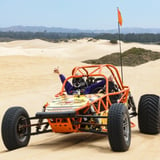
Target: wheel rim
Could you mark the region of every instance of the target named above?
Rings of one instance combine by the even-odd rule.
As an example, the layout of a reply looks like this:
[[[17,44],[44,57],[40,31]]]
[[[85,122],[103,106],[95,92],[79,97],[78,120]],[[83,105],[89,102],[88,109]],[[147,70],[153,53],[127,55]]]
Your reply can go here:
[[[27,124],[27,120],[24,116],[20,116],[17,122],[17,131],[16,129],[17,136],[20,142],[24,142],[27,138],[26,134],[28,133],[28,128],[26,127],[28,123]]]
[[[128,117],[125,113],[123,120],[123,135],[126,142],[128,142],[130,137],[130,134],[129,121]]]

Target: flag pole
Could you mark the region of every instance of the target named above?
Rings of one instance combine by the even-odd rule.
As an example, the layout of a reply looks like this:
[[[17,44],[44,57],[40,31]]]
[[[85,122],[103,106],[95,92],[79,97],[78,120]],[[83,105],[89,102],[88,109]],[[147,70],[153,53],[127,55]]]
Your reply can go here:
[[[121,42],[120,39],[121,41],[120,33],[121,35],[120,29],[120,25],[122,25],[122,19],[121,14],[118,7],[117,6],[118,16],[118,39],[120,54],[120,61],[121,69],[121,73],[122,83],[123,81],[123,66],[122,55],[121,46]]]
[[[123,81],[123,64],[122,55],[121,47],[121,43],[120,39],[121,41],[120,33],[121,35],[120,30],[120,26],[118,22],[118,34],[119,38],[118,42],[119,40],[119,45],[120,55],[120,59],[121,71],[122,83]]]

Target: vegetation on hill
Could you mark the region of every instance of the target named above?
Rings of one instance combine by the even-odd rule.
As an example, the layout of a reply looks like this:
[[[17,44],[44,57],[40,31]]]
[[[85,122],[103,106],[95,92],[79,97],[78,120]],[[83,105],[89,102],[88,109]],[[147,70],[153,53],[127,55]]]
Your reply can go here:
[[[22,40],[23,40],[40,39],[52,42],[56,42],[65,41],[72,39],[80,39],[86,37],[93,37],[93,34],[91,33],[61,33],[45,32],[0,32],[0,40],[1,42],[4,41]]]
[[[39,39],[46,40],[52,42],[57,42],[72,39],[79,39],[89,37],[95,39],[102,39],[111,40],[111,42],[116,42],[118,39],[118,34],[102,33],[101,34],[97,33],[67,33],[49,32],[45,32],[47,31],[41,32],[12,32],[14,31],[2,32],[1,30],[0,35],[0,41],[5,41],[22,40]],[[132,33],[134,34],[121,34],[121,40],[125,42],[133,42],[150,43],[155,43],[160,44],[160,34],[136,34]]]
[[[120,36],[122,41],[127,42],[134,42],[149,43],[155,43],[159,44],[160,40],[160,34],[156,34],[148,33],[140,34],[130,33],[128,34],[121,34],[121,36]],[[97,39],[101,39],[114,40],[118,40],[118,34],[112,34],[104,33],[102,34],[98,34],[93,38]]]
[[[159,59],[160,59],[160,52],[154,52],[150,50],[146,50],[141,48],[136,48],[134,47],[122,53],[122,58],[124,67],[125,66],[135,66],[146,63],[146,62],[153,61]],[[120,66],[120,53],[112,53],[114,54],[107,55],[102,57],[98,59],[87,60],[83,61],[84,63],[95,64],[114,64],[112,65]]]

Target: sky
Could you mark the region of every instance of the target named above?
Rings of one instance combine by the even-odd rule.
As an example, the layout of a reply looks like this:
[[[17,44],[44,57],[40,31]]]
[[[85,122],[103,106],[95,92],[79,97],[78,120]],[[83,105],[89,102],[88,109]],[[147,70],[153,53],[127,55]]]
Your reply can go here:
[[[127,28],[137,27],[144,28],[160,28],[160,0],[0,0],[0,27],[6,27],[18,25],[29,26],[35,26],[58,27],[66,28],[87,29],[97,29],[99,30],[104,29],[104,30],[117,28],[117,7],[119,7],[123,19],[123,23],[122,27]]]

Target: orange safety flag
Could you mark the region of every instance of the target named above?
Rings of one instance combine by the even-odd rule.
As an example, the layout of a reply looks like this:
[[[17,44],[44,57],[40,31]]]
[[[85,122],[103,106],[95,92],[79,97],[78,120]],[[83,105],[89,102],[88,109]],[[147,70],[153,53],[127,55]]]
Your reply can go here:
[[[120,8],[117,9],[118,13],[118,22],[121,27],[122,25],[122,18],[121,13],[119,9]]]

